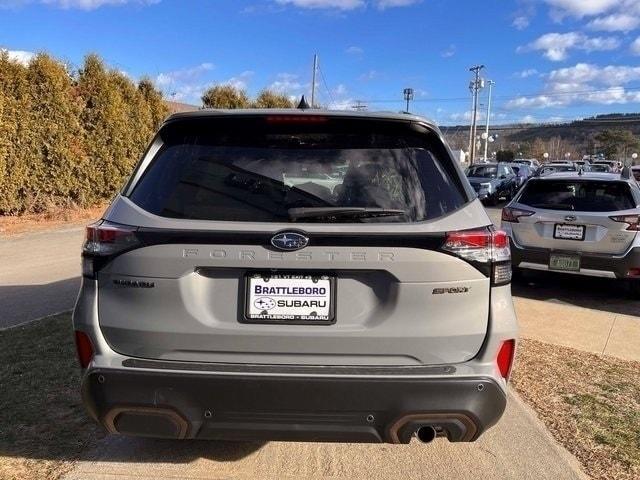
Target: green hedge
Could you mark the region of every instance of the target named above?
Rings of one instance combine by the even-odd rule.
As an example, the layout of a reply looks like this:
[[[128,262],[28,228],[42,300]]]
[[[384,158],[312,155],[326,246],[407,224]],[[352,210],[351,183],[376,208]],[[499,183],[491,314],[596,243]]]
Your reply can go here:
[[[107,68],[95,54],[87,56],[82,67],[75,73],[69,67],[45,54],[38,54],[26,66],[11,60],[6,53],[0,53],[0,214],[8,215],[43,211],[55,206],[89,206],[111,197],[120,188],[168,111],[161,94],[148,79],[143,79],[137,85],[121,72]]]

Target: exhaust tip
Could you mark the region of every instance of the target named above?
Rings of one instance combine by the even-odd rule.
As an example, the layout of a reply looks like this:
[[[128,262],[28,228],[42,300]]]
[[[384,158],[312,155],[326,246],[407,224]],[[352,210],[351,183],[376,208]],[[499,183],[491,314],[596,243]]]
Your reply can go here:
[[[416,434],[417,438],[423,443],[429,443],[433,441],[436,437],[436,430],[431,426],[424,426],[417,429]]]

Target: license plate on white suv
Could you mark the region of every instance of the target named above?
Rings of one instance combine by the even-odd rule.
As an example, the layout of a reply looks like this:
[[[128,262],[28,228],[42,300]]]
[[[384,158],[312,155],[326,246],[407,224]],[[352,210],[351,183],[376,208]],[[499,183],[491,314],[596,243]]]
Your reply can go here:
[[[334,322],[334,307],[335,281],[334,277],[323,275],[273,274],[252,274],[247,277],[244,320],[248,322],[257,323],[289,323],[312,324],[329,324]]]
[[[585,237],[585,225],[559,224],[555,224],[554,231],[554,238],[559,239],[565,239],[572,240],[583,241]]]

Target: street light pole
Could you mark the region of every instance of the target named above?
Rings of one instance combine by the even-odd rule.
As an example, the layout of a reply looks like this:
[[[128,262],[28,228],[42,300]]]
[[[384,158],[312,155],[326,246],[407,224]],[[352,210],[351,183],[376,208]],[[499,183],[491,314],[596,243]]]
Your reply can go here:
[[[488,146],[489,140],[489,132],[490,118],[491,108],[492,92],[492,88],[495,84],[495,82],[489,79],[488,84],[488,98],[487,111],[486,122],[484,152],[484,158],[485,163],[487,160]]]
[[[471,130],[470,155],[469,161],[471,165],[474,163],[476,150],[477,113],[478,105],[478,94],[480,87],[480,72],[484,67],[484,65],[477,65],[470,68],[469,70],[474,73],[474,79],[472,83],[473,101],[473,108]]]
[[[318,55],[314,53],[313,64],[312,80],[311,91],[311,109],[315,108],[315,101],[316,81],[316,77],[318,66]]]
[[[406,112],[409,113],[409,104],[410,100],[413,100],[414,96],[414,92],[413,88],[405,88],[403,91],[405,102],[406,100]]]

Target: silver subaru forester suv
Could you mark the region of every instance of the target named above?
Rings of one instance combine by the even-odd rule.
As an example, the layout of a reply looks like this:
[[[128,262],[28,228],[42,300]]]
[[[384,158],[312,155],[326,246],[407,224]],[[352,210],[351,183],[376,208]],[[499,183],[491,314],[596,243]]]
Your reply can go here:
[[[79,358],[83,369],[82,394],[89,414],[110,432],[150,437],[246,440],[283,440],[408,443],[413,436],[427,442],[440,435],[452,441],[472,441],[498,421],[506,406],[507,383],[514,354],[517,326],[510,292],[511,264],[507,235],[495,229],[435,126],[425,119],[412,115],[287,110],[203,111],[173,115],[166,120],[128,182],[99,222],[88,227],[83,253],[83,281],[73,318]]]

